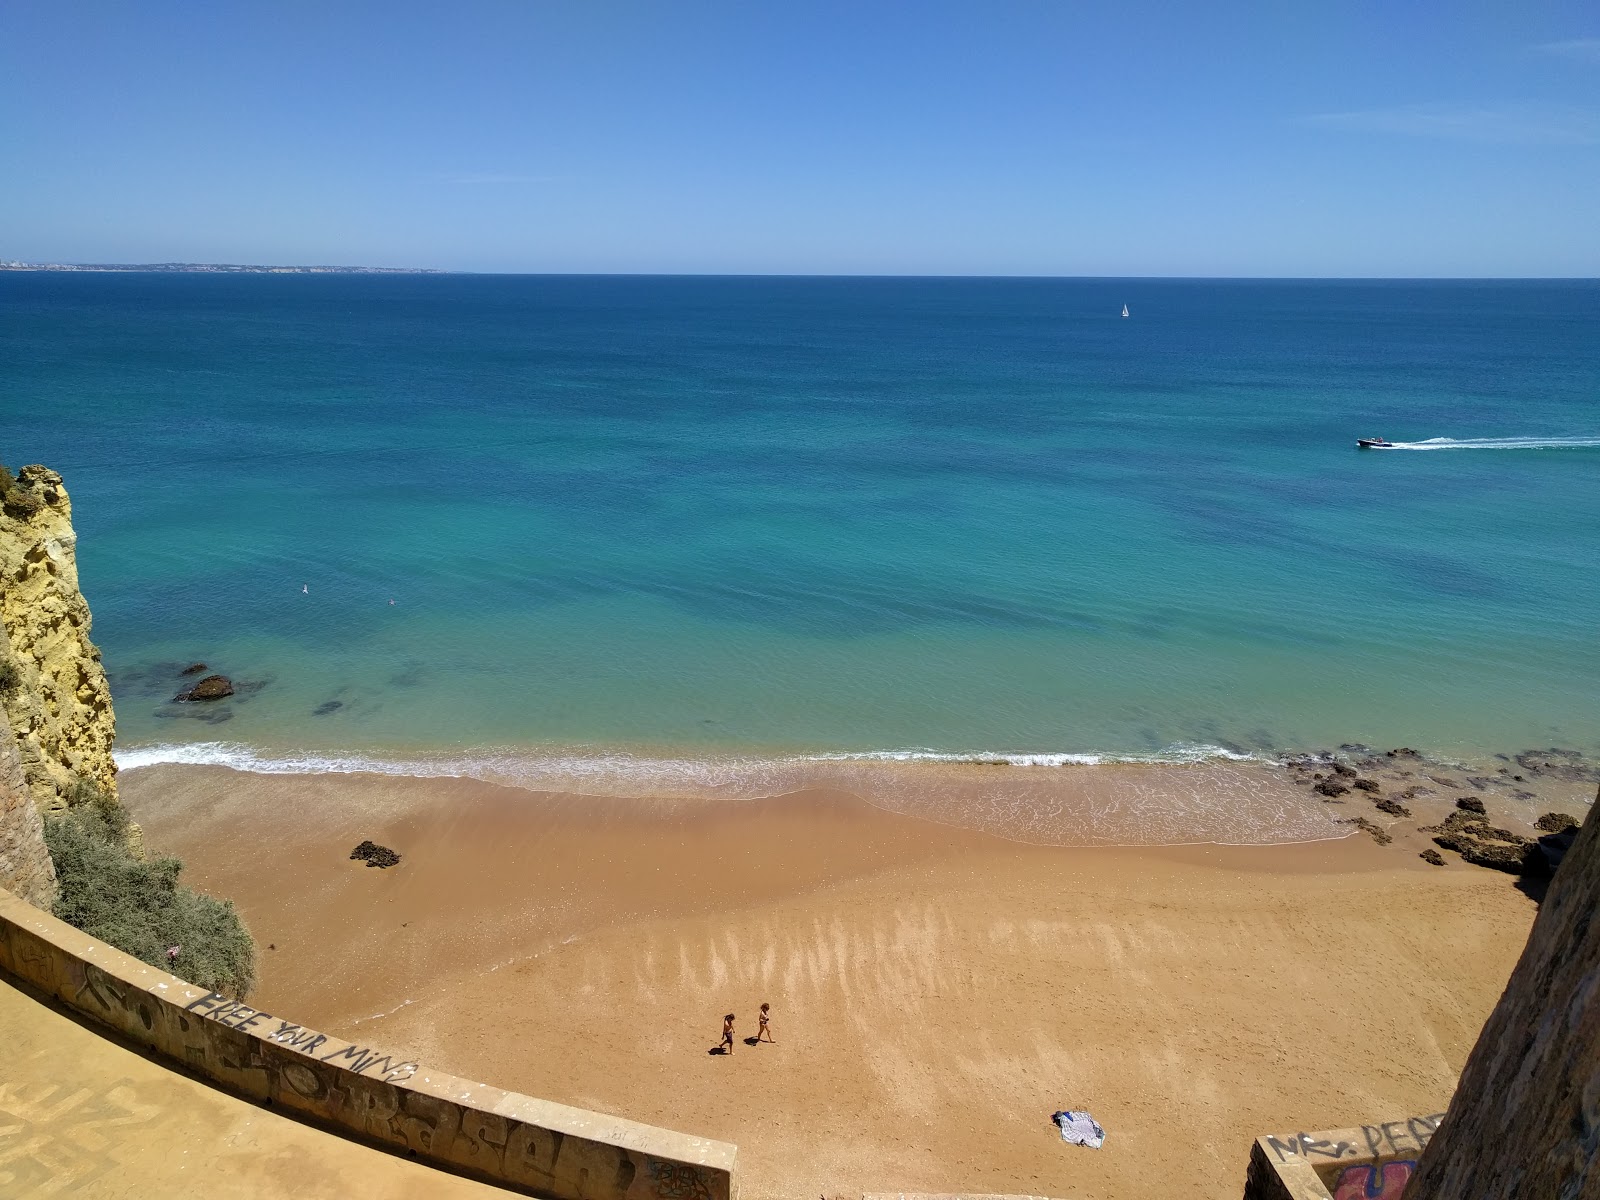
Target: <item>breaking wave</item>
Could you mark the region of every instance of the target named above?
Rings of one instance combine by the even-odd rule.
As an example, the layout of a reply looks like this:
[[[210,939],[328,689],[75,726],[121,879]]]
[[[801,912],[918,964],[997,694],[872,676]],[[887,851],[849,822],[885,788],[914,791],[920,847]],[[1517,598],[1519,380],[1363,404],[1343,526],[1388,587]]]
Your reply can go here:
[[[157,744],[120,751],[115,757],[123,771],[168,764],[218,766],[259,774],[359,774],[473,780],[530,791],[622,799],[642,796],[755,801],[815,788],[853,793],[880,808],[981,830],[1016,840],[1055,845],[1173,844],[1203,842],[1250,844],[1313,840],[1342,836],[1348,831],[1277,771],[1265,769],[1268,759],[1209,744],[1181,744],[1150,755],[1074,753],[957,753],[924,749],[781,756],[674,756],[573,749],[481,749],[446,755],[386,756],[359,753],[271,752],[236,743]]]

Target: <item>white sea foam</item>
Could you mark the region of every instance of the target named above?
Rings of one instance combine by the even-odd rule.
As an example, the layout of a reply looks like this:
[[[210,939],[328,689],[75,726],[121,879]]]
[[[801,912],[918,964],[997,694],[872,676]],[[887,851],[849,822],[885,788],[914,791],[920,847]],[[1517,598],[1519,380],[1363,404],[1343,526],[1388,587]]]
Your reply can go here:
[[[237,743],[209,742],[135,747],[116,754],[124,771],[164,764],[216,765],[259,774],[377,774],[426,778],[466,778],[533,791],[619,798],[646,796],[755,800],[816,788],[848,791],[879,807],[1047,845],[1209,842],[1251,843],[1301,841],[1343,835],[1325,807],[1311,802],[1275,772],[1252,769],[1253,762],[1271,760],[1212,745],[1184,744],[1146,755],[1063,752],[993,753],[910,749],[816,755],[671,757],[573,748],[485,748],[450,755],[384,756],[357,753],[273,752]],[[1095,768],[1119,765],[1166,769],[1102,772]]]
[[[1600,438],[1551,438],[1529,437],[1459,439],[1440,437],[1414,442],[1396,442],[1389,448],[1407,450],[1469,450],[1562,449],[1592,447],[1600,447]]]
[[[167,764],[223,766],[258,774],[366,773],[431,778],[467,778],[529,785],[532,781],[558,778],[660,785],[674,782],[719,787],[776,772],[803,771],[821,764],[928,763],[1056,767],[1119,764],[1181,765],[1211,761],[1271,761],[1270,757],[1202,743],[1178,743],[1151,754],[1059,752],[951,752],[926,748],[763,757],[710,755],[692,758],[658,757],[607,751],[586,752],[488,748],[447,756],[383,757],[357,753],[267,752],[239,743],[217,741],[152,745],[116,751],[114,758],[122,771]]]

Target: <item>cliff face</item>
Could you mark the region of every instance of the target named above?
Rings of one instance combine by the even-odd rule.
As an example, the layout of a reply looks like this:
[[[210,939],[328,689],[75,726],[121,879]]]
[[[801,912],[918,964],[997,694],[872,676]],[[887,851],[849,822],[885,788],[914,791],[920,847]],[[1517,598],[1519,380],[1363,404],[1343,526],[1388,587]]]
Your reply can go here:
[[[0,703],[12,729],[27,791],[40,813],[64,808],[76,780],[89,780],[114,799],[116,795],[116,769],[111,753],[115,725],[110,693],[98,650],[89,639],[90,611],[78,588],[70,501],[58,474],[38,465],[20,470],[15,485],[0,498],[0,668],[9,664],[9,686],[0,688]]]
[[[56,897],[56,876],[54,866],[43,840],[42,820],[27,786],[15,739],[4,710],[0,707],[0,886],[29,903],[48,911]]]
[[[1406,1200],[1547,1200],[1592,1200],[1600,1195],[1600,918],[1600,797],[1596,801],[1549,887],[1521,958],[1468,1059],[1445,1120],[1421,1158],[1416,1174],[1405,1191]]]

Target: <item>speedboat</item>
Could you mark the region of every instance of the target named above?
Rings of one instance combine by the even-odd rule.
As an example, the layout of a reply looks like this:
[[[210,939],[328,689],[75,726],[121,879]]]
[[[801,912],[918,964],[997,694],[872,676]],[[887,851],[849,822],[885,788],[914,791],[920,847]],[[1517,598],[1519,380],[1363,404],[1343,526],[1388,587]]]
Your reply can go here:
[[[1360,438],[1357,442],[1358,448],[1363,449],[1386,448],[1393,448],[1395,444],[1381,438]]]

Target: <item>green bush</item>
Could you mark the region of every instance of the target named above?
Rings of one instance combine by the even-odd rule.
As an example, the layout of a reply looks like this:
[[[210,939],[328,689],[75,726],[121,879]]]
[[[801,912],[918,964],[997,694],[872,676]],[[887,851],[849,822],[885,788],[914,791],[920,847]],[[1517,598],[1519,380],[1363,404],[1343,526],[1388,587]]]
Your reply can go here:
[[[88,934],[154,966],[170,971],[197,986],[243,998],[254,983],[254,943],[231,902],[207,896],[178,884],[182,863],[173,857],[146,862],[135,858],[123,840],[118,819],[105,810],[114,809],[125,831],[126,819],[116,802],[98,803],[92,797],[86,803],[45,819],[45,839],[57,871],[59,892],[53,913]],[[175,962],[169,963],[165,951],[174,944],[182,948]]]
[[[9,659],[0,658],[0,695],[10,695],[18,689],[21,683],[20,673],[15,663]]]
[[[80,810],[80,818],[91,812],[101,825],[93,827],[93,831],[101,833],[107,838],[119,842],[126,841],[129,825],[127,813],[117,801],[94,782],[80,776],[75,778],[67,792],[66,799],[70,808]]]
[[[0,507],[8,515],[19,518],[29,517],[37,513],[42,506],[38,499],[20,487],[10,470],[0,463]]]

